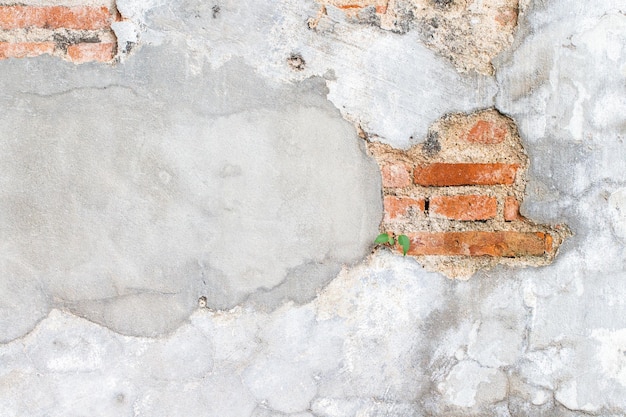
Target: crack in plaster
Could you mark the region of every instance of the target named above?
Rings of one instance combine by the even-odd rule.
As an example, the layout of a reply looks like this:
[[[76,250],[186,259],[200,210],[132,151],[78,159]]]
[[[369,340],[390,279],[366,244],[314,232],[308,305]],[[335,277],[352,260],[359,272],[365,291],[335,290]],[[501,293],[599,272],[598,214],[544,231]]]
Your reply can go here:
[[[45,93],[41,93],[36,91],[17,91],[15,94],[43,98],[51,98],[62,97],[74,93],[86,91],[104,91],[117,88],[118,89],[131,92],[137,97],[147,98],[140,94],[136,89],[128,85],[116,84],[109,84],[101,86],[88,86],[74,87],[63,90]]]

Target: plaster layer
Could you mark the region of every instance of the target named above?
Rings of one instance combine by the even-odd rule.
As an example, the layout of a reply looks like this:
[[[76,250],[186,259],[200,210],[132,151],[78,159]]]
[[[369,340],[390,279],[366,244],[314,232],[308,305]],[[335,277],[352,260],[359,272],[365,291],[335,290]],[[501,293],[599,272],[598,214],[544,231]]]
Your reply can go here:
[[[48,305],[62,305],[83,316],[127,334],[155,335],[175,329],[189,314],[203,295],[211,308],[230,308],[260,290],[257,302],[268,308],[294,295],[300,301],[313,297],[317,289],[336,275],[342,265],[359,261],[367,254],[381,215],[380,179],[375,162],[366,156],[363,142],[324,97],[324,83],[314,79],[294,86],[268,87],[244,64],[230,65],[189,78],[177,78],[183,69],[171,61],[173,55],[161,53],[136,59],[136,65],[115,69],[91,67],[91,78],[83,70],[48,58],[36,62],[16,61],[5,64],[1,124],[5,134],[0,144],[3,170],[0,204],[0,227],[3,231],[2,257],[7,269],[5,299],[10,300],[0,317],[3,341],[18,337],[41,318]],[[53,81],[64,73],[67,86]],[[288,293],[280,288],[283,284],[292,288]],[[104,72],[110,79],[97,77]]]
[[[219,12],[214,13],[213,4],[191,0],[182,2],[126,1],[117,2],[118,11],[132,22],[125,26],[133,40],[145,45],[172,44],[186,51],[182,58],[188,65],[187,71],[196,73],[206,66],[217,68],[235,57],[239,57],[272,83],[295,82],[317,75],[326,79],[329,92],[327,97],[341,112],[344,117],[378,140],[397,147],[408,148],[426,134],[429,126],[444,114],[451,112],[467,112],[492,106],[497,88],[492,77],[473,73],[460,75],[449,62],[424,46],[417,30],[403,35],[382,30],[374,26],[353,24],[339,9],[329,13],[317,27],[311,29],[305,22],[318,15],[319,5],[311,0],[258,0],[251,2],[228,0],[219,2]],[[296,70],[289,64],[291,55],[299,55],[305,63],[301,69]]]

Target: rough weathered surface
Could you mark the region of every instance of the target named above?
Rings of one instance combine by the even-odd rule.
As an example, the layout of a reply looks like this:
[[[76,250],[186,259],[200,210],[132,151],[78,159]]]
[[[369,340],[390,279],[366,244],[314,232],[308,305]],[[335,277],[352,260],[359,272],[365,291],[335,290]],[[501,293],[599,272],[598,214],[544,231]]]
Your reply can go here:
[[[511,0],[480,1],[464,0],[316,0],[323,5],[318,17],[309,21],[309,25],[313,27],[324,24],[323,20],[328,13],[327,7],[337,8],[343,11],[349,19],[359,23],[376,25],[384,29],[402,33],[412,30],[418,30],[423,43],[433,50],[445,57],[461,72],[473,70],[485,74],[493,74],[491,60],[511,44],[521,8],[525,7],[527,1]]]
[[[512,47],[494,61],[496,77],[460,75],[446,59],[426,47],[418,29],[401,34],[356,22],[340,9],[328,6],[326,15],[313,30],[306,23],[318,15],[320,4],[312,0],[188,1],[120,0],[116,8],[129,19],[111,24],[117,38],[119,64],[72,64],[49,56],[0,61],[0,160],[0,311],[4,341],[0,346],[0,416],[199,416],[306,417],[383,416],[614,417],[626,415],[626,154],[624,117],[626,24],[623,0],[533,2],[521,17]],[[552,265],[522,269],[500,265],[465,282],[425,271],[415,260],[382,250],[334,275],[342,263],[306,263],[293,267],[279,286],[258,291],[232,309],[205,309],[211,295],[202,281],[199,253],[220,254],[231,271],[261,265],[272,271],[316,248],[358,259],[355,239],[306,245],[331,233],[353,233],[361,215],[373,216],[369,242],[376,236],[382,200],[379,171],[363,154],[355,133],[406,150],[427,136],[429,125],[447,114],[494,107],[515,121],[528,157],[527,185],[524,194],[508,196],[497,215],[518,222],[521,215],[546,224],[568,223],[575,234],[564,242]],[[221,228],[229,224],[211,217],[222,209],[276,207],[264,192],[273,185],[281,197],[280,213],[257,210],[256,227],[280,216],[279,228],[257,236],[248,226],[244,247]],[[506,141],[497,125],[476,123],[464,137],[472,144],[497,145]],[[425,201],[397,197],[395,216],[416,215],[425,209]],[[21,5],[101,6],[102,0],[21,0]],[[339,209],[337,228],[319,230],[317,214]],[[383,172],[383,181],[413,181],[405,165]],[[277,254],[278,260],[258,253],[235,255],[255,248]],[[241,162],[241,177],[226,154]],[[41,254],[53,235],[59,243]],[[285,177],[282,162],[296,175]]]

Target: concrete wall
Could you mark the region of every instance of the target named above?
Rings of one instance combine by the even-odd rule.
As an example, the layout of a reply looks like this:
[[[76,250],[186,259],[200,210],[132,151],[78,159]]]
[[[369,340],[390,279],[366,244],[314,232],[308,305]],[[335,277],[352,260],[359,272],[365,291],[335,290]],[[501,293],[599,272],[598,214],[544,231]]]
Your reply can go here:
[[[248,1],[70,0],[0,1],[0,399],[1,416],[251,416],[255,417],[424,416],[618,416],[626,414],[626,13],[623,1],[409,0],[252,0]],[[516,176],[492,183],[424,183],[423,164],[510,164]],[[412,236],[410,256],[372,243],[381,230]]]

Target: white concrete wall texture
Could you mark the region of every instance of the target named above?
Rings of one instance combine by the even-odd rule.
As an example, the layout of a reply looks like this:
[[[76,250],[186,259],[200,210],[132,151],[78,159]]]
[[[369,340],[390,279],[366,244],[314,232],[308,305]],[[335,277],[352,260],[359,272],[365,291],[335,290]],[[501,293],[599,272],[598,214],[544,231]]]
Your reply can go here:
[[[107,28],[55,29],[58,17],[32,18],[24,29],[11,26],[26,13],[14,1],[0,1],[0,181],[0,416],[67,417],[79,416],[228,417],[626,416],[626,3],[622,0],[498,0],[317,1],[313,0],[217,0],[21,1],[21,7],[66,7],[78,16],[82,6],[116,11]],[[423,267],[419,260],[373,244],[383,217],[381,174],[365,140],[405,150],[426,140],[429,126],[448,114],[473,112],[491,108],[514,120],[529,161],[521,215],[545,225],[567,224],[571,232],[551,264],[531,267],[506,263],[480,270],[467,279],[452,279]]]

